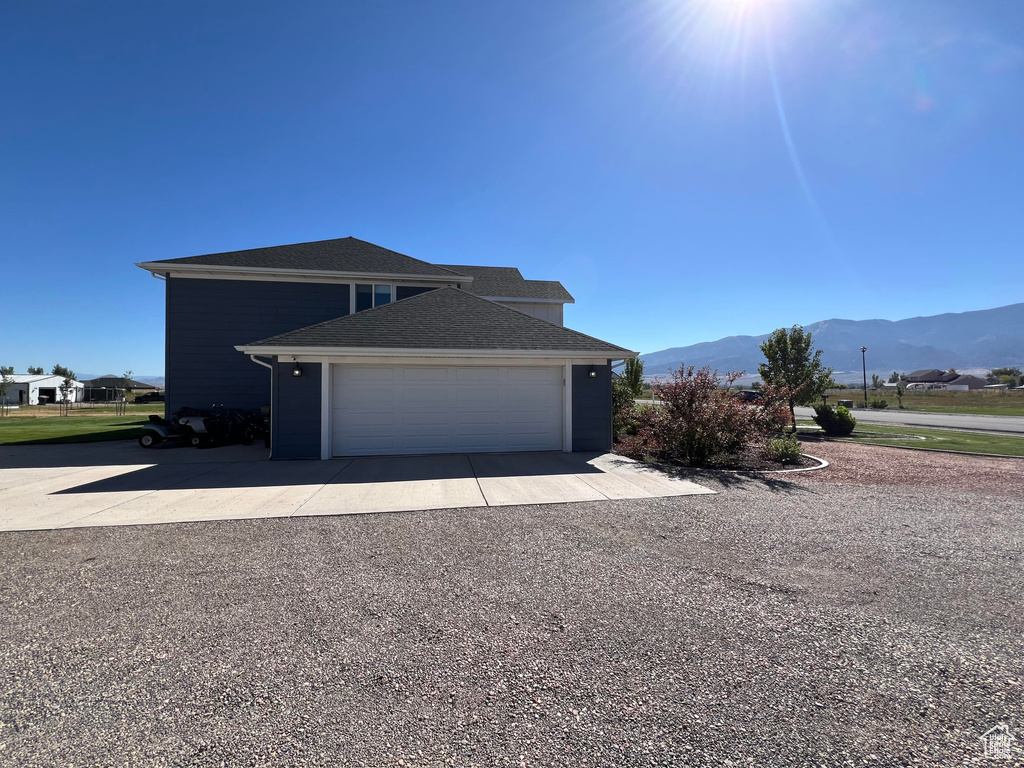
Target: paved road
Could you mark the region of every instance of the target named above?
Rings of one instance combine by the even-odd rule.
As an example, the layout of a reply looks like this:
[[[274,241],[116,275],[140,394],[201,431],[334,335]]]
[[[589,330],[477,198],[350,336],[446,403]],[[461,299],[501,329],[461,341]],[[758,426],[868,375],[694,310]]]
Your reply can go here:
[[[937,413],[891,410],[855,410],[854,414],[857,420],[864,423],[946,428],[1011,433],[1024,435],[1024,417],[1016,416],[997,416],[965,414]],[[814,414],[813,408],[803,408],[797,407],[796,412],[797,418],[812,418]]]

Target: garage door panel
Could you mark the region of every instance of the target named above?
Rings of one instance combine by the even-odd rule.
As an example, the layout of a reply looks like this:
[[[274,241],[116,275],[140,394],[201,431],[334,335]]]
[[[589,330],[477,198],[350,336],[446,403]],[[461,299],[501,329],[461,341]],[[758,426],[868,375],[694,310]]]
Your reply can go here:
[[[514,414],[508,414],[514,418],[507,419],[510,430],[514,430],[517,425],[531,428],[546,427],[561,414],[550,411],[521,411]]]
[[[562,369],[558,368],[508,368],[507,380],[511,382],[531,382],[550,383],[555,380],[560,384],[562,375]]]
[[[499,389],[478,387],[473,389],[456,389],[453,393],[453,400],[455,406],[465,408],[494,409],[501,406],[505,400],[504,395]]]
[[[491,367],[460,367],[454,369],[455,380],[459,382],[472,382],[499,381],[504,378],[503,373],[506,369]]]
[[[496,435],[469,434],[453,435],[452,448],[455,451],[479,452],[488,451],[500,451],[505,449],[502,441]]]
[[[417,387],[406,387],[401,393],[398,399],[402,406],[413,410],[422,408],[447,407],[452,399],[452,393],[450,389],[436,387],[432,381],[428,386],[421,385]]]
[[[456,424],[460,426],[499,426],[503,423],[502,414],[491,410],[457,410],[454,415]]]
[[[405,367],[400,369],[401,377],[404,381],[442,381],[447,382],[450,377],[450,369],[443,367]]]
[[[337,373],[336,375],[339,380],[349,382],[372,381],[376,382],[381,381],[393,381],[396,373],[393,367],[383,367],[375,366],[371,367],[347,366],[336,366]]]
[[[370,388],[358,387],[346,391],[346,398],[358,402],[360,406],[378,409],[382,407],[388,408],[389,412],[393,411],[396,400],[396,395],[393,389],[389,387]],[[335,401],[335,408],[343,408],[346,403]]]
[[[394,426],[397,414],[393,411],[387,410],[350,410],[336,409],[335,413],[337,421],[349,427],[360,428],[366,427],[375,428],[389,428]]]
[[[377,455],[412,453],[476,452],[528,450],[559,450],[562,446],[562,369],[557,367],[363,366],[336,365],[333,380],[333,443],[335,455]]]
[[[506,405],[513,409],[519,410],[524,409],[537,409],[538,401],[543,402],[544,398],[544,390],[536,387],[530,387],[517,389],[510,384],[504,400]]]
[[[446,427],[450,420],[450,414],[446,411],[431,411],[411,410],[403,413],[401,417],[405,424],[410,428],[415,427],[429,428],[432,427]]]
[[[429,435],[409,435],[406,441],[409,453],[422,452],[448,452],[452,451],[450,437],[447,435],[440,435],[433,434]]]
[[[543,447],[547,444],[547,434],[543,432],[520,435],[512,435],[509,437],[507,450],[515,451],[538,450],[547,450]]]

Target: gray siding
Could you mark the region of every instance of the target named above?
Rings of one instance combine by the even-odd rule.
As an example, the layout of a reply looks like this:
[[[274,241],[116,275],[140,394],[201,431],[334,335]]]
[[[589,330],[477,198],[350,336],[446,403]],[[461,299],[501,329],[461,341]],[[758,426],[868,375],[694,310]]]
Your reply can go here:
[[[270,371],[234,349],[235,345],[244,344],[348,314],[350,295],[348,285],[333,284],[168,278],[166,288],[166,410],[168,414],[183,406],[207,408],[214,404],[243,408],[255,408],[269,404],[271,399]]]
[[[596,374],[596,378],[589,378],[590,365],[572,365],[572,451],[611,451],[612,443],[612,384],[610,364],[593,366]]]
[[[272,409],[272,437],[271,458],[277,459],[320,458],[321,414],[321,363],[302,363],[303,376],[295,377],[292,372],[295,363],[287,361],[275,364]]]

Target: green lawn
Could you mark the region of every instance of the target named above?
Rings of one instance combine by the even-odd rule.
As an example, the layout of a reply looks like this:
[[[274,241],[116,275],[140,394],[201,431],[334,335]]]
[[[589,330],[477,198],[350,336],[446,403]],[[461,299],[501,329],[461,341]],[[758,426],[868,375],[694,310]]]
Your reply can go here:
[[[851,438],[825,438],[832,440],[904,447],[922,449],[935,449],[949,451],[992,454],[1015,457],[1024,457],[1024,437],[952,430],[884,425],[864,425],[857,426]],[[806,430],[807,436],[822,434]]]
[[[983,390],[961,391],[931,390],[929,391],[910,391],[903,395],[903,404],[906,410],[945,413],[965,413],[987,415],[1024,415],[1024,391],[991,391]],[[829,402],[835,404],[837,399],[851,399],[858,403],[863,401],[863,395],[859,390],[850,389],[846,390],[830,390]],[[886,400],[891,411],[897,409],[898,404],[895,392],[880,390],[868,390],[868,400],[881,399]]]
[[[1013,406],[1009,405],[1002,407],[979,405],[947,406],[938,405],[922,405],[924,406],[907,407],[907,410],[927,412],[946,413],[962,413],[984,415],[1009,416],[1024,416],[1024,406]]]
[[[102,414],[85,416],[73,415],[68,416],[24,417],[19,418],[9,417],[0,418],[0,444],[12,445],[23,444],[44,444],[90,442],[129,439],[137,439],[141,432],[140,426],[148,421],[144,414],[137,413],[124,416]]]

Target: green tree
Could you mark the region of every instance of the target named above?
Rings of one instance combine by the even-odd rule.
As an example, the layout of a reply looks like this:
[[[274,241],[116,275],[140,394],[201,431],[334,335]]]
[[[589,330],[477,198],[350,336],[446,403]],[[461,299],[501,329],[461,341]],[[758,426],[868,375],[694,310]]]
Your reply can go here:
[[[881,377],[877,374],[872,374],[872,389],[881,389],[884,383]]]
[[[43,375],[45,370],[41,367],[29,366],[27,369],[27,373],[30,375]]]
[[[74,389],[73,385],[76,375],[74,371],[57,363],[51,371],[51,375],[62,377],[62,381],[58,388],[61,394],[61,400],[60,407],[62,415],[68,415],[71,405],[70,396]]]
[[[1002,367],[993,369],[988,378],[991,383],[1009,384],[1011,386],[1016,386],[1022,381],[1022,372],[1020,368],[1016,367]]]
[[[123,373],[119,382],[122,394],[121,398],[117,401],[116,408],[116,412],[123,415],[127,413],[127,399],[131,382],[132,370],[128,370]]]
[[[792,431],[796,432],[795,406],[807,405],[822,395],[826,390],[834,385],[831,375],[834,369],[823,366],[820,359],[822,350],[813,350],[812,334],[804,331],[801,326],[795,325],[790,329],[780,328],[775,331],[759,346],[767,361],[758,366],[758,371],[763,381],[780,392],[788,405],[792,422]]]
[[[0,416],[6,415],[8,411],[7,402],[8,392],[11,385],[15,382],[11,376],[15,370],[12,366],[0,366]]]
[[[635,399],[642,396],[644,387],[643,373],[644,369],[644,362],[636,358],[630,358],[626,362],[619,381]]]
[[[901,379],[901,378],[898,372],[894,371],[888,380],[888,383],[898,383]]]
[[[636,359],[628,359],[621,375],[613,381],[612,392],[613,422],[613,435],[615,440],[627,429],[634,418],[636,409],[636,399],[642,395],[643,389],[643,362]]]

